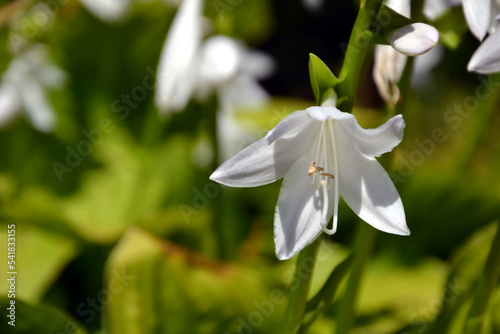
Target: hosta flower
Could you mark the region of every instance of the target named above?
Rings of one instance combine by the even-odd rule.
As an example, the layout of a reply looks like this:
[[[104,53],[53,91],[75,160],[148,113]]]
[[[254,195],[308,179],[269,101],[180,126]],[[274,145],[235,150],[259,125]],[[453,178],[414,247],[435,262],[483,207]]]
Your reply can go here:
[[[401,115],[395,116],[377,129],[362,129],[353,115],[340,111],[334,107],[322,106],[294,112],[285,118],[263,138],[241,151],[225,162],[211,175],[210,179],[225,185],[235,187],[250,187],[268,184],[284,177],[274,217],[274,230],[277,257],[282,260],[290,258],[316,239],[322,231],[332,235],[337,230],[338,204],[340,195],[354,212],[362,219],[379,230],[400,235],[406,235],[410,233],[406,224],[404,210],[400,196],[390,178],[375,157],[390,151],[401,142],[405,125]],[[331,228],[328,223],[333,216]]]
[[[437,44],[439,37],[439,33],[434,27],[421,23],[414,23],[402,27],[394,31],[389,37],[390,46],[384,45],[377,45],[375,49],[373,73],[374,80],[381,96],[392,107],[396,105],[400,98],[400,94],[398,84],[406,64],[407,56],[417,56],[425,53],[429,51]],[[410,0],[387,0],[386,5],[403,16],[410,17]]]
[[[40,45],[36,45],[15,57],[2,77],[0,85],[0,125],[6,124],[18,113],[24,110],[33,125],[37,130],[45,132],[51,131],[54,127],[56,122],[56,117],[46,95],[49,88],[57,88],[64,82],[64,73],[57,67],[48,61],[47,49]]]
[[[500,16],[500,0],[439,0],[438,2],[427,0],[424,12],[429,18],[434,19],[438,18],[447,8],[454,6],[462,2],[464,15],[471,33],[482,43],[473,55],[470,60],[467,67],[469,71],[483,74],[487,74],[500,72],[500,35],[498,27],[498,23]]]
[[[500,33],[498,27],[498,22],[500,18],[500,0],[463,0],[463,9],[466,20],[471,31],[482,43],[473,55],[468,64],[468,70],[484,74],[500,72]],[[489,36],[484,39],[488,32]]]
[[[160,110],[164,113],[177,112],[185,108],[191,97],[198,97],[202,98],[216,91],[223,106],[240,104],[259,103],[268,98],[264,90],[258,85],[257,80],[269,76],[273,69],[273,62],[267,55],[247,49],[242,43],[226,36],[219,35],[213,36],[203,42],[202,26],[203,0],[184,0],[181,5],[170,29],[160,57],[157,74],[157,83],[155,101]]]

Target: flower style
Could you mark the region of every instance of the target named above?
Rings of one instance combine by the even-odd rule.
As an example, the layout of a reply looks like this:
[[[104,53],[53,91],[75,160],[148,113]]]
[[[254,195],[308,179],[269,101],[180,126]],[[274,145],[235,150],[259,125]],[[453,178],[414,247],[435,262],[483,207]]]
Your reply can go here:
[[[0,125],[6,124],[19,112],[24,108],[34,127],[38,130],[44,132],[49,132],[54,128],[56,121],[53,109],[47,100],[46,93],[47,88],[58,88],[63,82],[65,77],[63,72],[57,67],[49,62],[47,58],[47,50],[41,45],[36,45],[14,58],[2,78],[0,86]]]
[[[294,112],[285,118],[263,138],[244,149],[225,162],[211,175],[210,179],[225,185],[235,187],[250,187],[268,184],[284,177],[274,217],[274,226],[276,254],[280,260],[289,259],[317,238],[323,230],[328,235],[336,232],[337,226],[339,197],[342,196],[345,201],[360,218],[381,231],[407,236],[410,232],[406,224],[405,215],[401,199],[392,181],[375,157],[390,151],[401,142],[405,125],[401,115],[397,115],[376,129],[362,129],[353,115],[343,112],[332,106],[322,106]],[[327,226],[333,216],[332,228]]]

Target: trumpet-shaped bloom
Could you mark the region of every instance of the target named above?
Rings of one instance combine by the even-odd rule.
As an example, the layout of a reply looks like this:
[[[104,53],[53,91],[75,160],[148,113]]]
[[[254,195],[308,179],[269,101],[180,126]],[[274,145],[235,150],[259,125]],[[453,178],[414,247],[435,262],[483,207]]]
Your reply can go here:
[[[274,217],[274,226],[276,254],[280,260],[289,259],[317,238],[322,231],[332,235],[337,230],[338,204],[340,196],[360,218],[381,231],[407,236],[410,232],[406,224],[404,210],[400,196],[390,178],[375,157],[390,151],[401,142],[405,125],[401,115],[395,116],[377,129],[364,129],[359,126],[353,115],[340,111],[336,108],[323,106],[294,112],[285,118],[263,138],[244,149],[226,161],[211,175],[210,179],[228,186],[239,187],[250,187],[268,184],[284,177]],[[333,216],[331,228],[328,223]]]
[[[56,119],[52,108],[47,100],[46,91],[49,88],[57,88],[64,82],[64,73],[57,67],[50,63],[47,58],[47,51],[42,45],[35,45],[35,46],[19,55],[13,60],[4,74],[0,86],[0,125],[8,123],[16,114],[24,109],[35,128],[40,131],[47,132],[52,130],[55,125]]]

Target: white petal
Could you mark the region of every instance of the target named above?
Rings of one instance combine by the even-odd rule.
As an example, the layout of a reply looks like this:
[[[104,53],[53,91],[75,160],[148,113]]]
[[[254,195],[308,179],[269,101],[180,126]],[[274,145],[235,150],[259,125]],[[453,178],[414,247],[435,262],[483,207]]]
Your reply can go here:
[[[371,129],[364,129],[358,124],[355,118],[353,116],[349,119],[337,121],[337,125],[342,127],[345,131],[344,131],[349,137],[356,150],[369,157],[381,156],[381,154],[389,152],[402,141],[405,125],[402,115],[396,115],[379,127]]]
[[[400,93],[397,85],[405,68],[407,57],[388,45],[378,45],[375,47],[373,73],[373,77],[379,92],[385,102],[392,106],[396,105],[400,98]]]
[[[325,203],[322,199],[321,189],[311,184],[311,178],[308,174],[308,169],[311,162],[311,157],[305,156],[298,160],[290,169],[286,175],[282,185],[275,213],[274,222],[274,228],[276,252],[276,256],[281,260],[285,260],[292,257],[305,247],[314,241],[322,231],[321,224],[322,207]],[[330,212],[327,217],[332,217]],[[330,204],[326,201],[326,205]]]
[[[402,53],[408,56],[415,56],[423,54],[431,50],[437,43],[439,39],[439,32],[432,26],[422,23],[414,23],[401,27],[393,32],[390,37],[390,43],[393,48]]]
[[[221,87],[218,91],[221,104],[225,104],[237,107],[256,107],[263,104],[269,100],[269,95],[255,79],[244,74],[240,74],[230,83]]]
[[[468,25],[471,31],[477,39],[482,40],[486,34],[490,23],[491,1],[493,0],[463,0],[462,3],[464,14]]]
[[[411,13],[411,9],[410,0],[387,0],[384,4],[400,14],[409,18]]]
[[[394,185],[386,172],[375,158],[369,158],[359,153],[351,142],[348,133],[340,126],[336,125],[336,136],[338,145],[339,163],[339,172],[338,176],[341,195],[349,206],[358,216],[369,224],[378,229],[385,232],[401,235],[409,235],[410,232],[406,224],[405,215],[401,199]]]
[[[479,47],[475,52],[470,60],[468,64],[468,71],[475,72],[485,74],[500,72],[500,30],[497,29],[494,33],[484,40]]]
[[[351,114],[341,111],[335,107],[331,106],[317,106],[313,107],[310,107],[306,109],[307,114],[311,117],[321,122],[330,119],[338,120],[347,119],[353,117]]]
[[[209,84],[218,86],[236,77],[240,63],[242,60],[242,47],[233,39],[222,35],[218,35],[210,38],[205,41],[201,50],[200,71],[200,75],[202,79],[207,81]]]
[[[267,140],[271,143],[277,139],[284,136],[286,134],[290,134],[293,136],[295,135],[294,129],[299,131],[311,120],[306,112],[307,111],[299,110],[301,111],[296,111],[287,116],[282,120],[271,130],[270,130],[266,136]]]
[[[44,132],[49,132],[53,130],[56,122],[55,112],[49,104],[43,88],[37,82],[26,82],[21,92],[23,103],[26,109],[26,111],[34,127],[38,130]]]
[[[128,2],[124,0],[79,0],[92,14],[105,21],[117,21],[123,18],[130,6]]]
[[[160,58],[157,74],[157,86],[155,98],[156,103],[162,112],[177,111],[182,110],[188,102],[195,89],[197,67],[197,53],[202,37],[202,5],[201,0],[185,0],[181,5],[173,21],[167,36]]]
[[[217,182],[228,186],[237,187],[250,187],[264,185],[275,181],[283,177],[294,163],[308,152],[315,135],[317,134],[317,127],[319,124],[310,123],[299,131],[295,128],[290,129],[290,136],[286,131],[281,133],[283,136],[270,143],[267,138],[263,138],[244,149],[231,158],[224,162],[210,177],[210,179]]]
[[[244,60],[241,64],[241,72],[246,74],[251,77],[258,79],[264,79],[269,77],[275,72],[276,68],[276,64],[273,58],[266,53],[260,51],[252,50],[244,50]]]
[[[17,112],[21,107],[21,102],[18,94],[15,88],[10,85],[6,84],[2,84],[0,87],[0,127],[6,124],[15,116]]]

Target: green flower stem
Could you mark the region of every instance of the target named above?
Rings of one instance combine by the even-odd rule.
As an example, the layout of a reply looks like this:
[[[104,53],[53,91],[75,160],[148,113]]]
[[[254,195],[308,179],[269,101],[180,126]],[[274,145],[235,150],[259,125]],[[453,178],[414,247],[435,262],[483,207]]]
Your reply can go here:
[[[338,305],[337,320],[337,334],[344,334],[351,333],[351,328],[354,321],[356,301],[361,279],[364,272],[365,265],[368,261],[373,249],[376,237],[377,230],[362,221],[359,221],[358,229],[356,233],[356,237],[354,251],[356,258],[353,264],[351,272],[348,278],[346,289]]]
[[[229,241],[230,239],[225,237],[224,228],[222,225],[225,221],[223,215],[223,198],[224,194],[220,194],[212,199],[213,203],[211,203],[214,211],[214,216],[212,219],[212,224],[211,228],[216,240],[216,252],[215,256],[220,259],[228,259],[229,255],[228,246],[230,245]],[[217,123],[218,102],[215,96],[212,96],[210,100],[207,104],[207,114],[206,118],[207,126],[212,144],[213,157],[211,165],[208,169],[213,172],[219,165],[219,156],[220,152],[219,147]]]
[[[482,333],[485,318],[491,298],[500,278],[500,220],[497,224],[497,231],[490,250],[484,269],[483,274],[480,278],[478,286],[470,309],[467,318],[463,333],[466,334],[475,334]]]
[[[339,99],[344,99],[341,104],[341,110],[345,112],[351,112],[353,108],[360,74],[365,56],[370,45],[371,35],[368,30],[372,22],[376,17],[380,6],[383,0],[365,0],[360,2],[360,9],[352,31],[348,45],[345,54],[344,62],[339,77],[340,82],[337,89]]]
[[[290,291],[288,303],[285,315],[282,334],[291,334],[297,332],[301,325],[305,310],[312,276],[312,272],[316,259],[316,255],[318,247],[321,243],[322,237],[320,236],[310,245],[301,251],[298,255],[295,274],[290,286]]]

